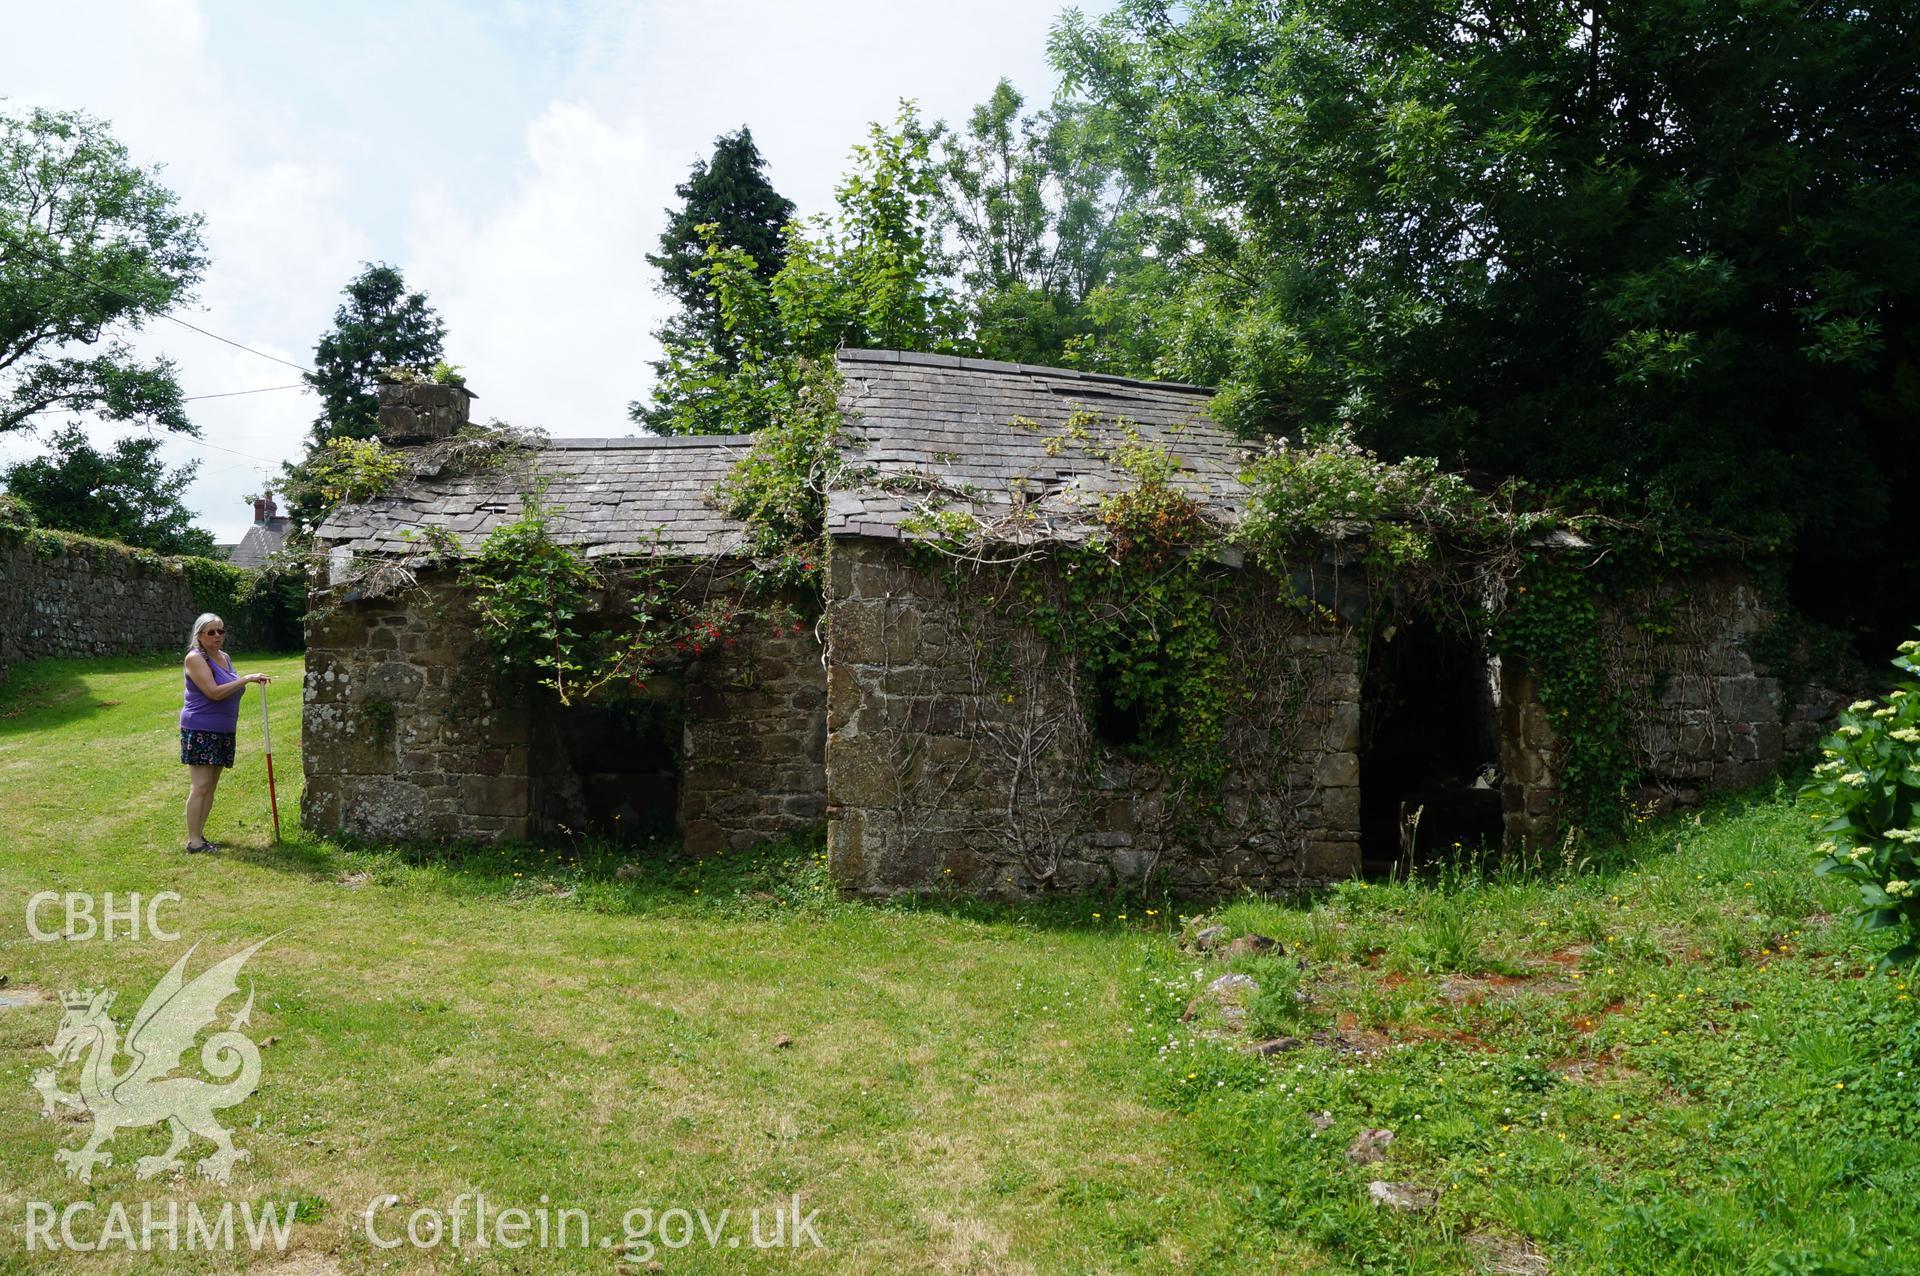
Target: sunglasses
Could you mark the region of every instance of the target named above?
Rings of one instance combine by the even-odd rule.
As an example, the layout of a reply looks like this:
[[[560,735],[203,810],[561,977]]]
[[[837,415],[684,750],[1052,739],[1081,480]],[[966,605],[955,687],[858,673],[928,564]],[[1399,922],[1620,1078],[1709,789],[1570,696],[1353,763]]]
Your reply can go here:
[[[202,631],[203,635],[219,636],[223,636],[225,632],[223,628],[209,628]]]

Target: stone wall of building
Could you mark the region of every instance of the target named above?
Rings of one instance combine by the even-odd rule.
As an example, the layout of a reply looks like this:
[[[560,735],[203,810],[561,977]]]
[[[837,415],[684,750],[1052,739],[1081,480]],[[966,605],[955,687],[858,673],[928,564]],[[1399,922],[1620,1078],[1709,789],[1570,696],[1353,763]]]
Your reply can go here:
[[[314,607],[308,617],[303,750],[306,781],[302,818],[309,829],[386,841],[516,838],[529,835],[530,712],[526,697],[500,700],[491,685],[489,656],[472,625],[464,593],[448,579],[427,577],[419,589],[394,596]]]
[[[826,815],[826,677],[821,646],[811,625],[785,612],[742,628],[733,644],[723,644],[689,666],[685,683],[685,750],[681,798],[682,837],[688,850],[702,854],[724,849],[739,850],[821,824]]]
[[[552,755],[557,717],[572,712],[542,688],[497,689],[463,591],[442,574],[399,596],[337,604],[310,619],[305,719],[306,819],[312,828],[384,840],[484,840],[526,837],[587,826],[581,787],[557,772]],[[696,853],[743,847],[819,824],[824,815],[825,678],[812,630],[803,623],[754,619],[744,624],[734,639],[687,663],[675,680],[685,721],[677,810],[671,821]]]
[[[41,658],[98,657],[184,649],[193,620],[205,610],[219,610],[229,627],[228,649],[242,656],[262,649],[271,626],[250,604],[232,605],[230,588],[198,587],[183,561],[87,538],[0,527],[0,680],[11,665]],[[226,565],[203,562],[210,578],[228,579]]]
[[[1019,623],[915,568],[895,543],[857,537],[833,544],[828,613],[828,841],[832,872],[844,888],[868,895],[938,889],[1010,897],[1042,891],[1153,884],[1185,893],[1222,893],[1242,886],[1269,889],[1347,876],[1359,866],[1358,678],[1354,635],[1340,622],[1312,625],[1279,604],[1273,585],[1246,571],[1225,636],[1234,673],[1257,693],[1228,725],[1223,751],[1234,762],[1217,794],[1184,793],[1173,777],[1098,739],[1075,668]]]
[[[1603,609],[1602,630],[1610,678],[1626,706],[1641,780],[1635,799],[1643,810],[1695,805],[1705,791],[1740,787],[1765,779],[1790,753],[1810,747],[1847,697],[1843,692],[1817,686],[1788,686],[1753,652],[1754,642],[1774,621],[1774,610],[1747,570],[1735,563],[1706,567]],[[1537,842],[1551,835],[1558,818],[1559,746],[1530,672],[1511,663],[1503,672],[1502,745],[1507,830],[1510,843]]]
[[[1506,846],[1517,848],[1542,845],[1554,832],[1561,803],[1559,743],[1531,672],[1515,660],[1501,662],[1499,706],[1499,761],[1502,778],[1502,819]]]

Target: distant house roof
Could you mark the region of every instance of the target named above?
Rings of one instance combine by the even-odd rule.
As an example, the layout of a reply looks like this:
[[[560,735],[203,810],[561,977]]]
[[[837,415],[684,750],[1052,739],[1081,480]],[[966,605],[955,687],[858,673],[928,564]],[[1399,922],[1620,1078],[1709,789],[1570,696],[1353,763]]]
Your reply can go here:
[[[258,568],[283,546],[290,521],[289,516],[277,515],[264,522],[257,522],[249,527],[241,541],[230,550],[228,558],[233,565],[248,568]]]
[[[351,551],[380,554],[404,553],[419,547],[418,532],[429,525],[447,530],[473,549],[495,528],[518,519],[523,512],[522,495],[536,478],[545,481],[543,500],[550,508],[555,539],[582,548],[589,557],[636,556],[651,552],[656,532],[664,549],[692,556],[722,556],[745,540],[745,525],[718,512],[705,498],[751,441],[745,436],[645,437],[553,439],[545,442],[525,466],[509,464],[493,470],[449,476],[419,475],[376,500],[335,509],[316,532],[317,540]]]
[[[832,536],[913,536],[915,518],[932,508],[964,510],[1010,540],[1075,539],[1085,535],[1099,496],[1138,484],[1108,453],[1132,430],[1141,444],[1165,448],[1181,467],[1175,482],[1226,522],[1238,518],[1245,490],[1237,477],[1245,445],[1215,424],[1207,413],[1212,391],[1197,386],[1138,380],[1023,364],[887,351],[850,350],[839,353],[850,481],[829,494],[828,531]]]

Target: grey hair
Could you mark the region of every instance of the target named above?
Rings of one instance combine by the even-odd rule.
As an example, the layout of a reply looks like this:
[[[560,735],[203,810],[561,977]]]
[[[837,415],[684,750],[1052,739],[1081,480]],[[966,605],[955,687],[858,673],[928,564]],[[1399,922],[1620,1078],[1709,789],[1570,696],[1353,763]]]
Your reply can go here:
[[[200,651],[200,636],[202,632],[209,624],[216,623],[225,624],[220,616],[211,612],[200,614],[194,622],[190,633],[189,642],[185,654],[190,655]]]

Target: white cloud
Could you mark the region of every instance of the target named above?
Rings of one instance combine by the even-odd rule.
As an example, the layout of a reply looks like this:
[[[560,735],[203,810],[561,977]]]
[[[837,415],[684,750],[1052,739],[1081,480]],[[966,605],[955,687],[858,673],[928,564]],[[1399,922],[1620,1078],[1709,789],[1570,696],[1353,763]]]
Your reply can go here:
[[[194,305],[179,311],[179,318],[301,365],[333,306],[330,297],[371,243],[340,202],[344,174],[322,158],[284,105],[237,97],[208,48],[209,22],[195,0],[119,6],[113,15],[87,18],[87,40],[75,39],[73,11],[38,5],[9,14],[9,45],[0,54],[0,79],[10,86],[12,104],[84,110],[106,119],[139,164],[164,164],[161,179],[179,195],[183,207],[206,215],[205,236],[212,262]],[[293,454],[313,416],[312,398],[297,391],[198,401],[191,405],[203,441],[170,439],[162,452],[171,465],[197,458],[202,468],[186,499],[218,540],[237,540],[251,517],[241,498]],[[185,392],[195,397],[297,382],[298,372],[163,321],[154,321],[132,340],[142,357],[172,357]],[[0,461],[40,451],[37,440],[13,436],[0,451]],[[124,431],[101,427],[90,432],[102,445]]]
[[[523,162],[497,205],[472,211],[437,188],[416,195],[407,254],[409,283],[426,289],[449,325],[448,357],[467,368],[470,385],[481,397],[475,412],[563,435],[625,434],[624,404],[641,393],[646,372],[641,344],[657,309],[643,255],[659,235],[658,217],[649,213],[646,133],[638,119],[610,120],[580,102],[553,102],[525,129]]]
[[[978,0],[959,21],[952,5],[924,0],[837,0],[832,6],[775,0],[572,0],[568,3],[426,1],[406,6],[351,0],[328,6],[265,6],[234,0],[120,0],[116,4],[9,6],[0,77],[15,103],[84,109],[108,119],[141,163],[162,162],[185,207],[205,212],[213,262],[189,321],[302,364],[362,260],[389,260],[430,295],[449,323],[449,356],[467,367],[482,414],[571,434],[626,432],[625,403],[648,392],[650,336],[667,312],[645,260],[677,183],[717,134],[750,124],[780,189],[808,212],[821,210],[869,120],[891,118],[898,97],[917,97],[926,117],[959,120],[1005,74],[1037,100],[1052,86],[1043,48],[1055,9],[1018,0]],[[276,461],[296,455],[316,407],[310,395],[283,392],[195,403],[206,443],[169,442],[168,457],[206,462],[188,500],[220,540],[236,540],[249,517],[240,499]],[[290,382],[292,370],[159,322],[139,337],[141,351],[173,356],[189,395],[222,393]],[[0,461],[32,449],[19,438],[0,441]]]

